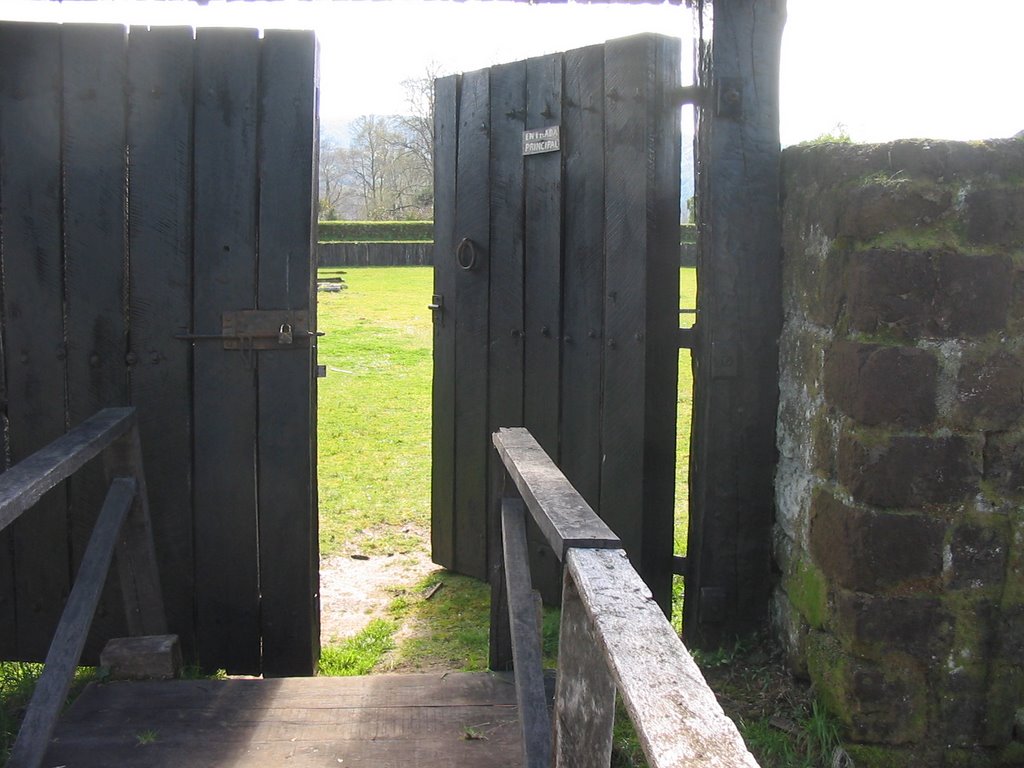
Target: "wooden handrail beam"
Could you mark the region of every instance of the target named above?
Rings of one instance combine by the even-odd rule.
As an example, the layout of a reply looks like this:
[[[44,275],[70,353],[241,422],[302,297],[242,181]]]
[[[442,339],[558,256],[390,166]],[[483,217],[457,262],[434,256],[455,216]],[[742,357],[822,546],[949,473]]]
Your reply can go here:
[[[651,768],[759,768],[731,719],[726,716],[698,667],[652,598],[651,593],[629,562],[624,551],[572,549],[566,557],[566,579],[572,579],[593,630],[596,646],[600,648],[613,680],[627,708]],[[578,700],[573,706],[583,706]]]
[[[622,544],[618,537],[596,514],[528,431],[524,428],[504,428],[493,434],[493,442],[507,471],[535,521],[559,560],[563,560],[567,548],[620,548]]]
[[[48,445],[18,463],[0,475],[0,530],[4,529],[47,492],[100,453],[115,440],[129,432],[136,424],[134,408],[110,408],[99,412]]]

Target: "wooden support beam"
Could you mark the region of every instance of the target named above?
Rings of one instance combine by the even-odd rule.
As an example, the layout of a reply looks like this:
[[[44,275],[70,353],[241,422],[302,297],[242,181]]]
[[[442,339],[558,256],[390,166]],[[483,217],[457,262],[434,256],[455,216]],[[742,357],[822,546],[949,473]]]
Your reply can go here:
[[[699,319],[694,357],[694,390],[687,575],[683,627],[688,644],[712,649],[758,629],[766,623],[771,589],[771,529],[774,511],[775,428],[778,396],[777,344],[781,326],[781,235],[779,189],[779,61],[786,0],[745,0],[714,4],[712,40],[701,40],[699,84],[708,95],[700,109],[697,148],[698,305]]]
[[[115,478],[112,482],[84,556],[45,662],[45,665],[8,761],[9,768],[39,768],[58,717],[67,697],[105,581],[121,527],[132,506],[138,490],[135,480],[128,478]]]
[[[527,544],[525,506],[520,499],[503,499],[502,504],[502,541],[511,630],[519,721],[521,728],[525,768],[548,768],[551,763],[551,724],[548,712],[544,683],[540,627],[531,584]]]
[[[593,624],[586,611],[574,581],[566,570],[563,579],[558,668],[555,703],[555,768],[587,768],[610,765],[612,753],[616,688],[604,659]]]
[[[167,634],[167,622],[151,520],[139,432],[134,428],[126,434],[117,439],[104,454],[104,464],[108,483],[123,477],[131,477],[138,486],[134,501],[117,542],[117,564],[128,630],[132,636]]]
[[[563,561],[566,550],[571,547],[602,548],[619,548],[622,544],[613,531],[606,525],[573,487],[528,431],[523,428],[502,429],[493,435],[493,442],[513,482],[518,489],[530,513],[559,559]]]
[[[110,408],[101,411],[0,475],[0,531],[7,526],[51,489],[104,450],[112,441],[126,434],[136,423],[134,410],[130,408]]]

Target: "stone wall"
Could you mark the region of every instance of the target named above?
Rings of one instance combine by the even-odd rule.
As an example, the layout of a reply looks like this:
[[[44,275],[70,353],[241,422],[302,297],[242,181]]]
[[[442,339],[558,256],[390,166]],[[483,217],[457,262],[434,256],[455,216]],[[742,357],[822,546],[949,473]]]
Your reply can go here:
[[[906,764],[928,764],[925,745],[954,749],[978,744],[1013,750],[1014,716],[1024,700],[1024,140],[978,143],[906,141],[882,145],[823,145],[788,149],[784,154],[784,328],[780,346],[780,395],[775,550],[781,576],[772,613],[793,666],[807,675],[856,741],[906,747]]]

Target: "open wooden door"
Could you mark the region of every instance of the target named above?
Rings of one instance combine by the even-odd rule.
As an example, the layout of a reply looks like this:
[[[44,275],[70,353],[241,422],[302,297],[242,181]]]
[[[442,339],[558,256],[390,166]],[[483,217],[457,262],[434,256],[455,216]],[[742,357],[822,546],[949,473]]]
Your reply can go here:
[[[644,35],[437,80],[435,112],[435,246],[432,543],[434,561],[457,572],[487,578],[489,479],[494,457],[488,435],[500,427],[526,426],[592,506],[614,529],[663,608],[669,607],[672,563],[678,329],[680,122],[680,41],[656,35]],[[531,542],[535,581],[549,600],[558,600],[560,585],[555,558],[537,536]]]
[[[312,32],[174,28],[4,23],[0,24],[0,236],[3,428],[0,437],[6,463],[18,461],[105,406],[137,406],[160,570],[171,631],[179,633],[187,659],[209,668],[269,675],[312,674],[319,652],[315,418],[313,250],[316,177],[317,48]],[[101,467],[52,491],[40,506],[0,536],[0,658],[42,660],[102,498]],[[109,582],[84,659],[94,664],[102,641],[125,630],[116,580]]]

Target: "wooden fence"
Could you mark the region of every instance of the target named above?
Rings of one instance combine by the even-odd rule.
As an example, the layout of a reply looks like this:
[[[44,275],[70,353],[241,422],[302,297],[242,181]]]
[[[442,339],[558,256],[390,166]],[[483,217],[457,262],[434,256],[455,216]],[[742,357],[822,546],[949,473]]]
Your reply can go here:
[[[689,653],[654,602],[651,591],[635,571],[617,537],[580,496],[526,429],[507,429],[492,435],[504,471],[491,516],[502,535],[492,560],[491,669],[514,667],[526,768],[587,768],[610,765],[616,692],[622,697],[648,761],[653,768],[756,768],[757,763],[744,744],[734,723],[726,716]],[[553,737],[544,688],[538,615],[531,591],[525,527],[527,511],[538,526],[555,555],[565,565]]]

